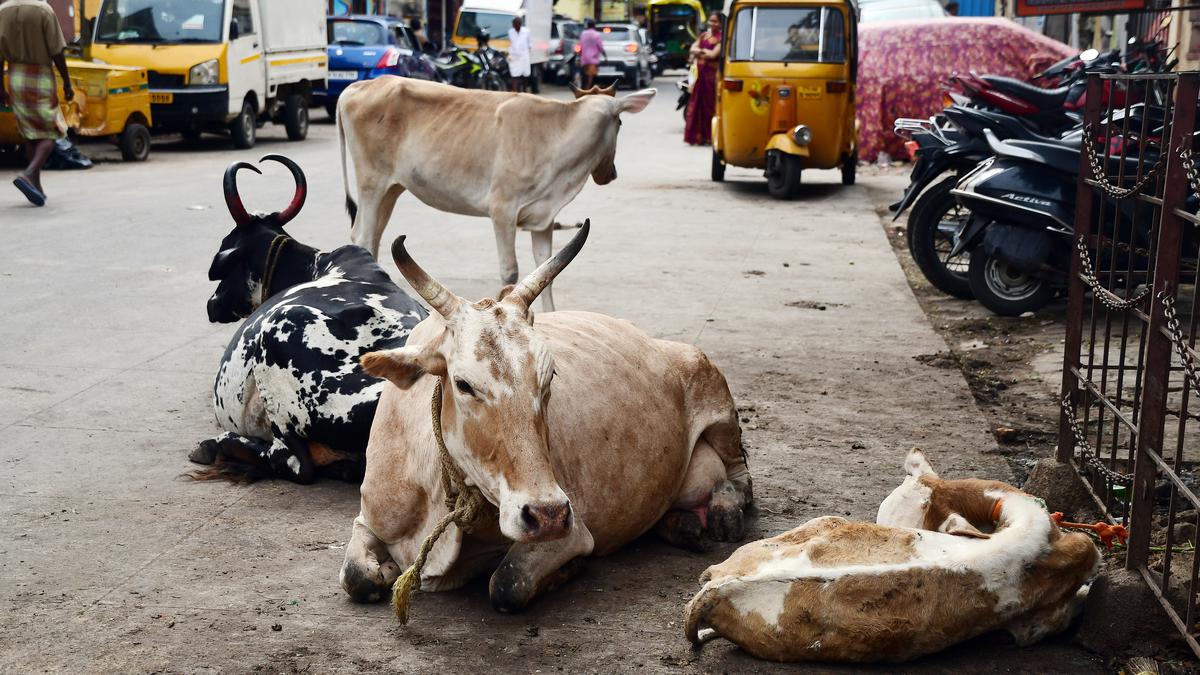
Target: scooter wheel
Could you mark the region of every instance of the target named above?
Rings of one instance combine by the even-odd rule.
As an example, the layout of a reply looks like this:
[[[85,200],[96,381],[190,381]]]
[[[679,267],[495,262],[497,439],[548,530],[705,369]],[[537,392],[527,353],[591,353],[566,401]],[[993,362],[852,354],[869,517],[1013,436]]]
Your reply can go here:
[[[927,280],[937,289],[954,297],[966,300],[974,298],[968,278],[968,259],[965,253],[952,260],[947,258],[954,246],[957,232],[970,216],[969,212],[958,204],[950,191],[957,183],[957,178],[952,176],[928,189],[918,198],[909,215],[907,236],[911,256]]]
[[[1036,312],[1053,300],[1054,292],[1047,280],[1035,277],[1008,264],[984,251],[982,246],[971,253],[969,268],[970,287],[977,300],[989,310],[1001,316],[1019,316],[1027,312]]]

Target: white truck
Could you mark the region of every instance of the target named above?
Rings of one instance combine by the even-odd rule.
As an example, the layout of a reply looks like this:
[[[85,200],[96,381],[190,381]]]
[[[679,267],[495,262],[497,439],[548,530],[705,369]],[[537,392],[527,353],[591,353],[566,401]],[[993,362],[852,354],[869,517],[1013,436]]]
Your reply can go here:
[[[521,16],[524,26],[530,31],[531,61],[532,71],[530,81],[535,91],[548,61],[553,15],[553,0],[463,0],[455,24],[453,43],[463,49],[475,49],[476,37],[482,29],[490,33],[490,47],[504,51],[509,49],[508,33],[514,17]]]
[[[144,67],[148,70],[155,131],[178,132],[193,138],[205,132],[227,133],[239,149],[255,145],[257,129],[268,121],[285,124],[290,140],[304,140],[308,130],[308,112],[313,88],[324,88],[328,70],[326,20],[327,0],[102,0],[92,33],[90,57],[101,62]]]

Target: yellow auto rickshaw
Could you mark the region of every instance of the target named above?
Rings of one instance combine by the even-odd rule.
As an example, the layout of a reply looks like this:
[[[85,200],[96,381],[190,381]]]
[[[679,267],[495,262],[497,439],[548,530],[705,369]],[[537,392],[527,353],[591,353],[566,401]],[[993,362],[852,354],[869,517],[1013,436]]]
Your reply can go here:
[[[722,182],[726,165],[764,169],[771,195],[781,198],[793,197],[799,186],[802,169],[841,167],[842,183],[849,185],[855,182],[858,136],[855,115],[855,90],[857,75],[857,6],[854,0],[733,0],[724,36],[713,127],[712,180]]]
[[[114,65],[69,58],[67,63],[76,97],[70,102],[63,101],[61,108],[66,128],[75,136],[108,138],[117,144],[125,161],[143,161],[149,156],[151,145],[150,127],[152,123],[146,68]],[[13,145],[23,142],[10,107],[0,106],[0,143]],[[59,95],[62,102],[62,90],[60,85]]]
[[[647,13],[650,41],[654,52],[658,57],[657,71],[667,68],[683,68],[688,65],[689,49],[703,29],[706,18],[703,7],[698,0],[650,0],[647,5]]]

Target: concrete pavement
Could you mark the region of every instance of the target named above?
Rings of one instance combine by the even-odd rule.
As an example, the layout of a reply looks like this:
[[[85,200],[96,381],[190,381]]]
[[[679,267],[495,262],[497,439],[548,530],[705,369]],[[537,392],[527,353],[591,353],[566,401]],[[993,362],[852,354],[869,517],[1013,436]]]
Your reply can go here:
[[[216,364],[234,326],[206,323],[207,267],[230,223],[220,192],[220,175],[229,162],[281,151],[299,161],[309,176],[309,203],[288,231],[300,241],[328,249],[349,242],[334,126],[315,122],[308,142],[288,143],[281,128],[264,128],[259,148],[237,153],[223,139],[157,144],[147,164],[101,163],[89,172],[46,174],[50,205],[35,212],[7,185],[15,171],[0,170],[0,428],[0,671],[182,672],[533,671],[667,672],[773,670],[722,641],[693,653],[683,636],[679,616],[704,567],[728,556],[731,546],[701,556],[673,549],[648,536],[609,558],[590,561],[586,573],[519,616],[499,616],[488,607],[485,580],[461,591],[415,597],[410,627],[398,627],[386,605],[351,605],[337,585],[337,573],[357,506],[357,487],[328,481],[306,488],[276,481],[244,486],[181,481],[190,447],[217,432],[208,398]],[[921,445],[944,475],[1007,478],[1007,470],[958,372],[924,366],[912,357],[945,349],[907,288],[864,187],[842,188],[836,172],[811,172],[799,201],[774,202],[757,172],[730,169],[724,185],[708,182],[709,150],[682,144],[682,121],[666,86],[661,97],[622,127],[615,184],[588,185],[559,221],[593,220],[593,232],[585,250],[554,286],[557,306],[624,316],[655,336],[698,344],[724,370],[739,404],[760,511],[751,535],[769,536],[826,513],[871,520],[880,500],[900,481],[903,452]],[[409,249],[422,266],[464,297],[490,295],[500,286],[491,226],[486,221],[435,212],[406,194],[400,200],[384,240],[408,233]],[[1075,671],[1098,665],[1061,641],[1022,651],[998,639],[985,638],[916,666],[921,671],[997,671],[1051,664]],[[251,209],[278,210],[291,194],[290,178],[271,164],[262,178],[242,174],[242,194]],[[528,236],[517,239],[522,273],[532,267]]]

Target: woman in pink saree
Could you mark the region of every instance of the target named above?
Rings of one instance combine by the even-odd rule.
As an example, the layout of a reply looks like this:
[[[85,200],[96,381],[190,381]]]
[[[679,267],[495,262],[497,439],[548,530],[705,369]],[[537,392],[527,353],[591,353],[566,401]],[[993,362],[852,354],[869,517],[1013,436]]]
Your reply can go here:
[[[715,110],[716,88],[716,74],[721,52],[723,17],[720,12],[714,12],[708,19],[708,30],[702,33],[690,49],[690,55],[696,61],[697,75],[695,81],[691,85],[685,127],[684,140],[690,145],[711,145],[711,123]]]

